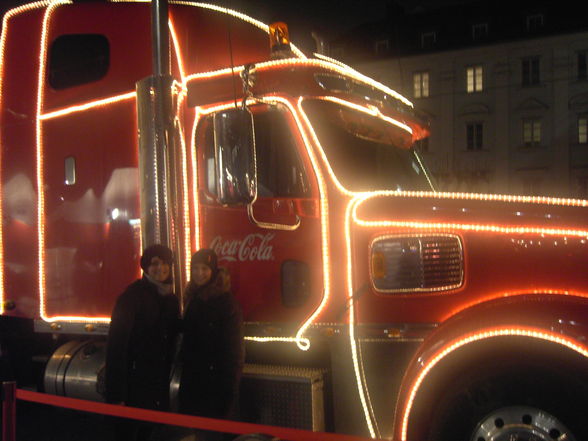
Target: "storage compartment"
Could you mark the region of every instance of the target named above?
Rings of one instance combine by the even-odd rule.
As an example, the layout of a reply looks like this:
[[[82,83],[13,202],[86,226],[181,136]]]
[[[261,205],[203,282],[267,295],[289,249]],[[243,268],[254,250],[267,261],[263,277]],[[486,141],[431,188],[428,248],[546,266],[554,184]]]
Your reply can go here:
[[[240,411],[242,420],[248,422],[317,431],[325,431],[324,388],[326,371],[318,369],[291,367],[247,364],[244,368],[240,391]]]

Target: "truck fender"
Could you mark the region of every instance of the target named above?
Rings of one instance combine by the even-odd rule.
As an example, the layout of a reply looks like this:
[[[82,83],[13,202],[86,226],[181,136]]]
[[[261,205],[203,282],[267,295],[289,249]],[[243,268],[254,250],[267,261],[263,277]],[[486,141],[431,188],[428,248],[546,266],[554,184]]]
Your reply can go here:
[[[588,375],[584,374],[588,365],[588,295],[579,294],[569,295],[564,291],[557,295],[551,291],[544,293],[532,292],[506,296],[502,295],[462,310],[444,321],[420,346],[405,372],[397,402],[395,416],[395,439],[403,441],[429,439],[427,435],[435,407],[460,376],[486,372],[493,363],[505,363],[514,366],[518,364],[534,367],[548,368],[550,364],[568,366],[570,370],[577,369],[573,374],[581,373],[582,380],[588,385]],[[528,357],[541,357],[541,362],[533,365]],[[561,359],[566,362],[557,364]]]

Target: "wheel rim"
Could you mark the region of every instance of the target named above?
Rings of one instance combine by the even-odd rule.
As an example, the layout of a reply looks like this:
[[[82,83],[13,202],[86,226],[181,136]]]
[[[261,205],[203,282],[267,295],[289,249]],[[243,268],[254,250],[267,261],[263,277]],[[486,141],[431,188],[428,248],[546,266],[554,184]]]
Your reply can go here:
[[[576,439],[570,431],[556,418],[552,415],[542,410],[530,407],[522,406],[506,407],[497,410],[486,416],[477,426],[471,438],[471,441],[576,441]]]

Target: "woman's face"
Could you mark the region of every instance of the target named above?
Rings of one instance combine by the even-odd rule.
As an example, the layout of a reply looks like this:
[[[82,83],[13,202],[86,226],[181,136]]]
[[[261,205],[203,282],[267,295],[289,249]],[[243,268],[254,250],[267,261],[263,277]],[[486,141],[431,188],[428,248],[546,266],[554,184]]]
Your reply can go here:
[[[154,280],[160,282],[164,282],[169,278],[170,274],[170,265],[159,257],[155,256],[152,259],[148,268],[147,274]]]
[[[212,276],[212,271],[210,267],[201,263],[197,263],[192,266],[191,273],[191,278],[194,283],[198,286],[204,285],[208,283]]]

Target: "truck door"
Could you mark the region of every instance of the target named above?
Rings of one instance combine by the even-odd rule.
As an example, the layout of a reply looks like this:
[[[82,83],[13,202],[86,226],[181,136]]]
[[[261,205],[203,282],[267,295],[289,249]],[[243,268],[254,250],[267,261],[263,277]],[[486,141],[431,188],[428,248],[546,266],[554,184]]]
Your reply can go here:
[[[219,124],[219,119],[230,119],[231,113],[241,111],[236,108],[211,114],[201,121],[196,138],[200,168],[200,222],[203,246],[212,248],[218,253],[221,264],[230,270],[233,290],[242,305],[246,320],[250,321],[302,323],[321,301],[322,291],[320,221],[316,181],[310,178],[311,166],[306,155],[306,151],[291,114],[284,106],[260,104],[250,107],[254,122],[255,144],[254,162],[257,181],[257,197],[251,202],[222,202],[222,193],[235,184],[228,165],[230,155],[223,148],[223,131],[231,130],[230,124]]]
[[[38,164],[43,187],[44,201],[42,223],[42,274],[45,286],[44,299],[45,314],[49,317],[109,317],[116,298],[129,283],[138,276],[139,240],[139,223],[136,104],[133,94],[137,79],[148,76],[150,68],[150,51],[145,49],[144,36],[149,34],[149,8],[135,8],[131,4],[118,8],[115,15],[108,3],[88,2],[70,7],[57,7],[51,15],[47,38],[46,81],[43,87],[42,118],[39,124],[39,141],[37,148],[44,160]]]

